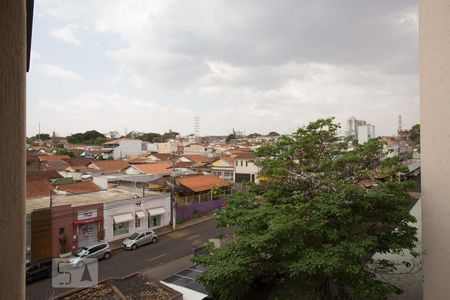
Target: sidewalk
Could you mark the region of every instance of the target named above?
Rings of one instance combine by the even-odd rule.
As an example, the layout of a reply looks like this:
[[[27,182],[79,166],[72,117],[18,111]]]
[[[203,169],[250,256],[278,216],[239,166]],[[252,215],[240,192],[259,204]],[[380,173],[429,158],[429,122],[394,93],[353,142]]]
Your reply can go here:
[[[212,214],[208,214],[200,217],[187,220],[182,223],[177,225],[175,230],[173,230],[172,225],[168,225],[163,227],[158,228],[154,230],[156,234],[160,237],[175,231],[181,230],[188,227],[213,219],[213,215]],[[122,241],[125,239],[120,239],[118,240],[109,242],[109,244],[112,250],[116,250],[121,248],[122,246]]]

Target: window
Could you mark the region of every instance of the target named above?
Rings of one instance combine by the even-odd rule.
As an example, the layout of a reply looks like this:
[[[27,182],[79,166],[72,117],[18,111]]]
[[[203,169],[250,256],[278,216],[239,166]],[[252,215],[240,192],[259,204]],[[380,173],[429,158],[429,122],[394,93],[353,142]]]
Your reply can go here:
[[[248,167],[248,161],[246,161],[246,167]]]
[[[236,166],[238,166],[238,160],[236,160]]]
[[[128,234],[129,232],[129,222],[125,222],[123,223],[115,223],[113,226],[113,236],[123,235],[124,234]]]
[[[93,247],[89,249],[89,253],[94,253],[104,248],[104,245],[99,245],[94,247]]]
[[[65,233],[65,228],[63,227],[64,228],[59,228],[59,235],[64,235]]]
[[[243,160],[239,161],[241,162],[241,168],[243,165]]]
[[[148,226],[149,228],[159,226],[161,225],[161,215],[158,215],[154,216],[150,216],[148,222]]]
[[[135,214],[135,228],[139,228],[141,226],[140,223],[140,219],[137,214],[136,216]]]

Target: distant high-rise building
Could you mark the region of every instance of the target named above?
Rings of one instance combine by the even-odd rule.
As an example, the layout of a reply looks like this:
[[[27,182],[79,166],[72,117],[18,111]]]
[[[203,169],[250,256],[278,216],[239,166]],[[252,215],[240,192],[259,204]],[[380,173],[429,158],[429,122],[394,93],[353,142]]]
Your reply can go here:
[[[370,139],[376,137],[375,134],[375,126],[369,123],[368,123],[364,120],[359,120],[352,116],[347,121],[347,129],[345,133],[346,136],[352,136],[357,140],[359,144],[362,144],[366,142]]]

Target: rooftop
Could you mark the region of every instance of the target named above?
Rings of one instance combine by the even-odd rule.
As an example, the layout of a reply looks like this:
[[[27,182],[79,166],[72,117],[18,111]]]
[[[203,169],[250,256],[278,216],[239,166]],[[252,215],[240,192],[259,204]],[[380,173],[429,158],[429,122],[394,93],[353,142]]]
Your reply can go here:
[[[138,196],[142,196],[142,189],[138,188],[132,188],[119,187],[115,188],[111,188],[107,190],[82,194],[66,195],[52,195],[52,205],[55,206],[66,205],[70,204],[74,207],[100,203],[107,203],[121,200],[132,199]],[[28,199],[25,201],[27,214],[36,209],[45,208],[49,207],[49,193],[48,196],[38,198]],[[146,196],[155,196],[162,195],[161,193],[145,190]]]
[[[215,186],[217,185],[221,187],[225,187],[230,185],[229,181],[222,179],[215,175],[211,174],[212,175],[191,175],[178,178],[176,180],[177,183],[189,189],[194,192],[199,192],[211,190]]]
[[[134,273],[121,278],[110,278],[99,282],[97,286],[78,290],[72,290],[57,296],[52,299],[64,299],[68,300],[75,299],[145,299],[151,300],[155,299],[160,300],[179,300],[183,299],[183,295],[171,288],[149,277],[142,274]]]

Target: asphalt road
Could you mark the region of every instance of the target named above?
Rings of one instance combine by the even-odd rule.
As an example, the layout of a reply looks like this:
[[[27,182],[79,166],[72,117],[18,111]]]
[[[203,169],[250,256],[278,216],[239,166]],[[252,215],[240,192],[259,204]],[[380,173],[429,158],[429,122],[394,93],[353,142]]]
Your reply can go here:
[[[193,249],[202,245],[208,241],[208,239],[216,237],[218,233],[222,232],[226,229],[215,228],[214,220],[210,220],[160,237],[158,243],[154,244],[150,244],[140,247],[133,251],[126,251],[121,249],[113,251],[111,259],[99,261],[98,267],[99,269],[99,281],[111,277],[119,277],[148,268],[159,266],[185,256],[192,254]],[[51,285],[51,278],[28,284],[26,290],[26,299],[48,299],[54,295],[66,291],[66,289],[53,289]]]

